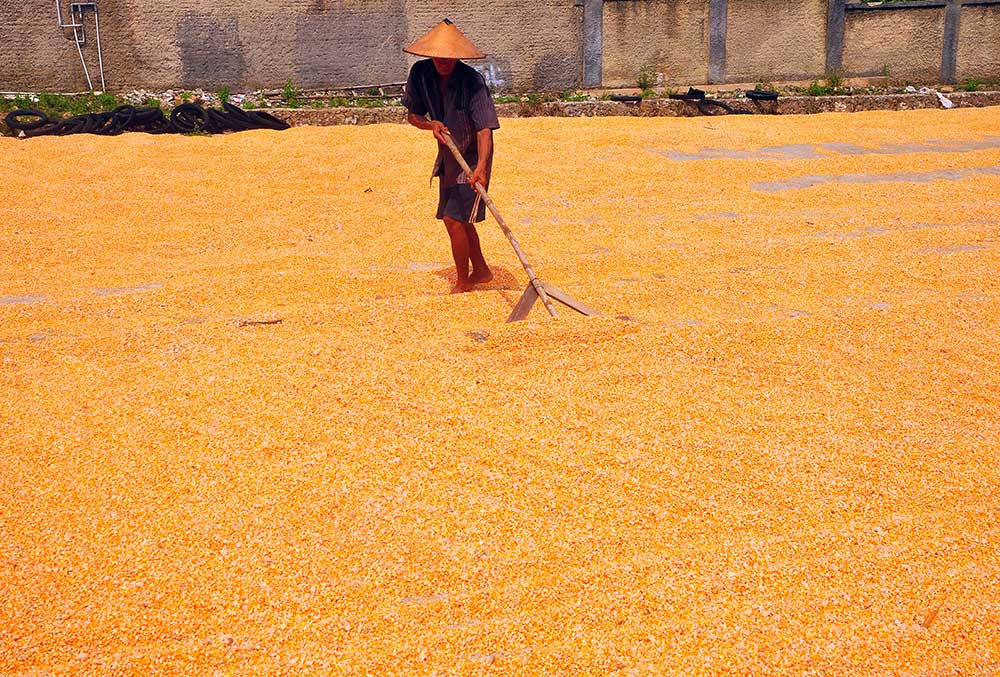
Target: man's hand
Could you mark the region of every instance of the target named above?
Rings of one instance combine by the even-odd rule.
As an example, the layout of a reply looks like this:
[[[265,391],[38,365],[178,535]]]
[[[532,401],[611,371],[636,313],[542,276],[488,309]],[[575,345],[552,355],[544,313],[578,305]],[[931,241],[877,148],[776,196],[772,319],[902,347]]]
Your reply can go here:
[[[475,188],[477,183],[481,183],[485,189],[486,185],[486,169],[482,166],[478,166],[474,169],[472,174],[468,176],[469,185]]]
[[[449,130],[442,122],[434,120],[430,120],[426,117],[417,115],[411,112],[407,117],[408,122],[419,129],[426,130],[430,130],[436,139],[442,144],[446,145],[444,134],[450,134]]]
[[[430,123],[431,127],[430,128],[435,138],[442,144],[446,145],[445,134],[451,135],[448,129],[441,121],[432,120]]]

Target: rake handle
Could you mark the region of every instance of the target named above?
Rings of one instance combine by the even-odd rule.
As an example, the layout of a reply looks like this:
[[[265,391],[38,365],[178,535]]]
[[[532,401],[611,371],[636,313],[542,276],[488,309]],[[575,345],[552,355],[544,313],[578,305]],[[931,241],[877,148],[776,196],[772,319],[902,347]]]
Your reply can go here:
[[[497,221],[513,248],[528,276],[529,280],[551,316],[555,317],[557,315],[554,307],[543,285],[538,279],[513,233],[506,223],[482,184],[477,181],[475,188]],[[442,133],[446,144],[467,176],[472,176],[473,172],[448,133]]]

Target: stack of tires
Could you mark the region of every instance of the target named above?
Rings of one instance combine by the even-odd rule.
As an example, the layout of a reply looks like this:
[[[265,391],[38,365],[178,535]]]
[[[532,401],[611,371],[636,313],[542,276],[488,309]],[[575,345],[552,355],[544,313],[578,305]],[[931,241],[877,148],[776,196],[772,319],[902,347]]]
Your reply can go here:
[[[228,103],[223,103],[220,109],[207,108],[191,103],[185,103],[174,108],[168,116],[158,107],[141,108],[125,105],[111,111],[73,116],[64,120],[51,118],[44,112],[31,109],[16,110],[6,115],[5,122],[8,127],[26,137],[47,136],[61,136],[83,133],[111,136],[130,131],[145,132],[150,134],[203,132],[212,134],[257,129],[285,130],[289,128],[289,124],[267,112],[254,110],[247,111]]]

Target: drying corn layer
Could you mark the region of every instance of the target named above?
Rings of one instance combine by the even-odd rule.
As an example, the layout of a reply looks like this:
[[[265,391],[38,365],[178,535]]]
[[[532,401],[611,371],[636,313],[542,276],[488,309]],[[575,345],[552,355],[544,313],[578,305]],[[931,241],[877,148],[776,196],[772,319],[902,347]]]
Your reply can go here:
[[[444,227],[432,219],[438,191],[426,181],[435,150],[429,134],[394,125],[259,131],[218,137],[0,138],[5,171],[0,196],[0,674],[526,674],[987,675],[1000,673],[1000,121],[995,109],[773,117],[503,120],[491,194],[542,279],[601,311],[605,317],[547,316],[539,304],[525,323],[503,323],[528,280],[495,222],[479,226],[495,281],[470,294],[448,295],[455,275]]]

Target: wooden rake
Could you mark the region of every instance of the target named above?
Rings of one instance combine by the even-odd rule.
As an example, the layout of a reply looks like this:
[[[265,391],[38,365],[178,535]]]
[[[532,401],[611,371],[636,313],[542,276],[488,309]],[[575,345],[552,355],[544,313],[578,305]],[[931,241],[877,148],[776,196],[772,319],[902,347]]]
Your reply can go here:
[[[508,323],[523,320],[528,316],[536,300],[541,299],[550,315],[554,317],[557,315],[552,299],[586,316],[599,316],[599,312],[571,297],[552,285],[546,284],[539,280],[532,268],[513,233],[507,225],[483,185],[477,182],[475,188],[479,195],[495,218],[512,246],[529,279],[529,283],[507,319]],[[446,144],[467,176],[472,176],[472,171],[449,134],[443,134]]]

